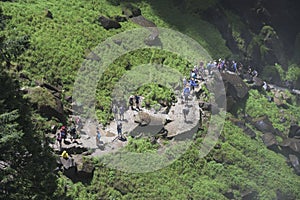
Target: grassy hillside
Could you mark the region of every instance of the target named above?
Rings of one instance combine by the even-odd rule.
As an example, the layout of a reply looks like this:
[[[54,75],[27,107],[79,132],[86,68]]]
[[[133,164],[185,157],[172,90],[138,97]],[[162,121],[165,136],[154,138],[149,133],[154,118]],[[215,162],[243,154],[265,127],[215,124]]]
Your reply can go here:
[[[64,96],[71,95],[74,81],[76,77],[77,72],[85,58],[93,48],[108,38],[123,31],[139,27],[131,21],[121,22],[122,28],[118,29],[106,30],[100,26],[97,20],[100,15],[109,16],[122,15],[121,6],[115,6],[105,0],[95,1],[73,1],[63,2],[52,0],[54,1],[18,1],[2,3],[4,13],[13,17],[8,24],[4,34],[12,38],[17,38],[29,35],[31,47],[15,62],[16,68],[21,69],[21,73],[26,75],[33,80],[45,81],[54,85],[61,85],[64,90]],[[230,52],[225,45],[225,42],[216,28],[210,24],[192,15],[182,13],[171,5],[159,4],[162,8],[166,8],[166,12],[169,16],[162,19],[156,11],[152,9],[150,5],[141,1],[137,6],[141,8],[143,15],[160,27],[171,28],[179,31],[191,37],[201,44],[215,58],[224,57],[230,55]],[[109,80],[109,85],[124,73],[124,69],[129,61],[134,67],[140,64],[156,62],[157,59],[166,58],[164,64],[184,67],[185,62],[177,61],[171,61],[168,54],[155,54],[151,51],[147,51],[143,53],[139,52],[130,54],[121,59],[114,65],[119,68],[111,73],[106,73],[110,76],[116,78],[103,78]],[[102,122],[106,122],[110,116],[106,114],[109,110],[110,98],[109,100],[110,90],[102,84],[97,96],[98,103],[97,107],[102,109],[98,113],[98,117]],[[47,18],[46,13],[47,8],[52,13],[53,19]],[[26,84],[34,86],[33,82]]]

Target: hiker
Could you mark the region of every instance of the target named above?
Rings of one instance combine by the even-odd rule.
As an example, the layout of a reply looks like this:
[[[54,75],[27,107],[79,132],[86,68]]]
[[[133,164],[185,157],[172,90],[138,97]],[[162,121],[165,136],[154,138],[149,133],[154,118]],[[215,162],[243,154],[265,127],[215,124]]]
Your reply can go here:
[[[75,122],[73,122],[71,127],[69,131],[71,136],[71,141],[76,140],[77,136],[76,135],[76,127],[74,123]]]
[[[183,109],[184,120],[186,123],[186,118],[189,112],[189,109],[187,105],[185,105]]]
[[[204,72],[204,64],[201,60],[199,64],[199,68],[198,75],[199,75],[203,76]]]
[[[125,109],[123,105],[122,104],[119,108],[119,118],[122,122],[124,119],[124,117]]]
[[[195,87],[196,85],[197,87],[197,84],[193,78],[189,81],[190,89],[190,91],[194,91]]]
[[[65,126],[62,126],[60,130],[61,137],[64,141],[67,137],[67,133],[66,128]]]
[[[61,133],[59,130],[56,134],[56,140],[58,143],[59,147],[59,151],[61,151],[62,147],[62,138]]]
[[[69,159],[69,157],[68,153],[64,150],[61,155],[61,157],[63,157],[65,159]]]
[[[252,75],[252,77],[257,77],[258,76],[258,72],[255,70],[253,70]]]
[[[133,106],[134,102],[134,97],[132,94],[129,98],[129,103],[131,110],[134,110]]]
[[[188,102],[188,98],[190,94],[190,88],[188,84],[183,90],[183,94],[186,105]]]
[[[76,130],[79,130],[79,132],[82,127],[82,121],[80,117],[78,115],[75,120],[76,128]]]
[[[136,94],[134,98],[135,98],[135,102],[136,108],[139,112],[140,110],[140,106],[139,108],[140,104],[140,96],[139,96]]]
[[[118,121],[117,126],[117,131],[119,140],[120,139],[122,138],[122,122],[120,121]]]
[[[197,77],[197,76],[194,69],[192,70],[191,70],[190,74],[190,78],[192,78],[196,79]]]
[[[98,147],[100,142],[101,136],[101,134],[99,129],[97,126],[96,132],[97,131],[96,140],[96,144]]]
[[[112,111],[114,115],[114,120],[117,121],[118,119],[118,109],[116,105],[113,105],[112,110]]]
[[[187,83],[187,80],[185,76],[183,79],[183,87],[185,87]]]
[[[237,73],[237,63],[234,61],[232,61],[232,69],[234,73]]]
[[[212,74],[211,73],[211,70],[212,64],[210,60],[207,64],[208,75]]]

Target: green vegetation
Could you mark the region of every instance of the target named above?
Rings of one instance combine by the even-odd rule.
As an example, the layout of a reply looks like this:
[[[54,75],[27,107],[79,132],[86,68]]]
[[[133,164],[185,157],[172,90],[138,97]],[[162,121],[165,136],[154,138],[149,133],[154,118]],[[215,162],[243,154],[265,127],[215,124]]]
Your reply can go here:
[[[292,169],[285,164],[285,158],[267,149],[264,145],[261,140],[251,140],[237,127],[233,125],[230,121],[226,121],[222,135],[226,140],[218,143],[214,149],[204,158],[199,158],[200,141],[190,146],[187,152],[172,164],[165,168],[154,172],[143,174],[131,174],[109,169],[98,162],[93,181],[90,185],[82,185],[82,183],[73,184],[62,177],[60,186],[69,185],[67,196],[73,199],[181,199],[191,198],[196,199],[227,199],[224,195],[228,192],[233,192],[236,199],[241,199],[241,194],[249,191],[253,193],[255,199],[275,199],[277,190],[292,198],[299,197],[298,185],[300,184],[298,177],[292,173]],[[132,145],[138,146],[137,152],[146,151],[153,149],[148,142],[134,141],[128,148],[133,148]]]
[[[270,93],[266,94],[262,94],[256,90],[251,90],[250,93],[248,101],[247,99],[246,108],[246,113],[250,115],[251,117],[256,118],[263,116],[268,116],[270,120],[273,124],[275,128],[277,128],[281,131],[286,135],[288,134],[289,129],[290,125],[299,121],[300,117],[297,113],[299,113],[300,109],[295,103],[293,100],[294,104],[289,104],[288,102],[284,102],[289,105],[289,109],[286,109],[278,108],[274,102],[269,102],[267,96],[273,97],[271,96],[274,96]],[[283,118],[287,119],[285,120],[287,121],[283,123],[279,121]],[[290,92],[286,91],[287,95]]]
[[[56,189],[55,177],[52,171],[55,165],[55,160],[52,154],[52,151],[40,130],[34,127],[32,123],[34,119],[31,115],[30,105],[22,96],[19,92],[19,86],[16,80],[6,73],[2,65],[0,68],[0,147],[1,154],[0,159],[0,189],[0,199],[52,199],[52,194]]]

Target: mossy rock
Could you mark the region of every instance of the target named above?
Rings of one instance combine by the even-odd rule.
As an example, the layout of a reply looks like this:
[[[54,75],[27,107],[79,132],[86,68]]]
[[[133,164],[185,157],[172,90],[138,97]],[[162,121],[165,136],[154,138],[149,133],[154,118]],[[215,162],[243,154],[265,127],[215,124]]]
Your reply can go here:
[[[140,16],[142,14],[140,8],[137,7],[132,5],[133,4],[126,4],[122,6],[122,14],[128,17],[129,18]]]

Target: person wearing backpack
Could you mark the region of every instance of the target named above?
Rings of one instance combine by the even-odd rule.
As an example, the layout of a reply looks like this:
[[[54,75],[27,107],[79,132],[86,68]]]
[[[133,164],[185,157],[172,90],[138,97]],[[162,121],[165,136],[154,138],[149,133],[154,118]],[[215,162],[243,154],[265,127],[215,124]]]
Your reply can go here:
[[[188,85],[183,89],[183,94],[186,105],[188,102],[188,98],[190,94],[190,88]]]
[[[76,132],[76,127],[74,123],[72,123],[72,125],[69,131],[71,136],[71,141],[75,140],[74,141],[76,142],[77,135]]]
[[[62,147],[62,138],[61,133],[59,130],[56,134],[56,140],[58,143],[59,147],[59,151],[61,151]]]
[[[96,145],[99,146],[101,137],[101,134],[99,129],[97,126],[96,131],[97,131],[96,140]]]
[[[117,126],[117,131],[119,140],[120,139],[122,138],[122,125],[121,121],[118,121]]]
[[[122,122],[124,120],[124,116],[125,110],[123,105],[122,104],[119,108],[119,118]]]
[[[140,95],[139,97],[136,93],[135,98],[136,109],[139,111],[140,111],[140,106],[139,108],[140,104]]]
[[[133,106],[134,102],[134,97],[132,94],[129,98],[129,103],[131,110],[134,110]]]
[[[65,140],[67,136],[66,127],[64,126],[62,126],[60,130],[61,137],[64,141]]]
[[[118,119],[118,109],[116,105],[113,105],[112,110],[112,111],[114,115],[114,120],[117,121]]]

